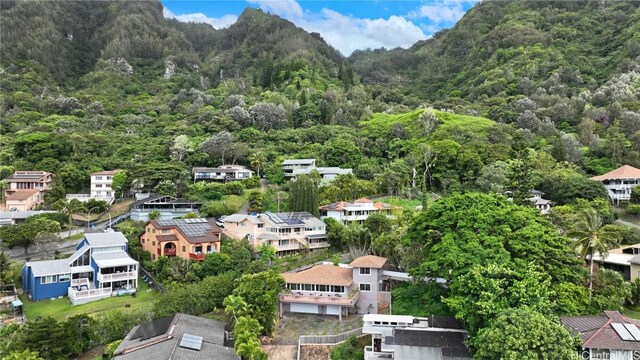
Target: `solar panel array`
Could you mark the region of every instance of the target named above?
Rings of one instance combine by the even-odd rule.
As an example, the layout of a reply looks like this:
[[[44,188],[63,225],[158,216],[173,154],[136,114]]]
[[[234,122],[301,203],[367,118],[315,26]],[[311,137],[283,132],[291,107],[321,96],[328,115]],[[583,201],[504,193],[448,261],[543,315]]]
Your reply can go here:
[[[622,340],[627,341],[640,341],[640,329],[638,329],[636,325],[632,324],[624,323],[612,323],[611,325],[616,332]]]
[[[210,223],[206,219],[202,218],[196,218],[192,219],[180,219],[162,220],[158,220],[157,223],[161,226],[175,226],[179,227],[182,232],[188,237],[200,237],[205,236],[213,229]]]
[[[202,345],[203,337],[189,334],[185,333],[182,337],[179,346],[183,348],[186,348],[198,351],[200,351]]]
[[[313,216],[307,212],[277,213],[265,212],[264,214],[275,224],[298,225],[302,225],[306,224],[302,221],[309,218]]]
[[[138,328],[131,337],[132,341],[134,339],[140,338],[140,342],[166,333],[173,322],[175,315],[168,317],[157,319],[148,323],[139,326]]]

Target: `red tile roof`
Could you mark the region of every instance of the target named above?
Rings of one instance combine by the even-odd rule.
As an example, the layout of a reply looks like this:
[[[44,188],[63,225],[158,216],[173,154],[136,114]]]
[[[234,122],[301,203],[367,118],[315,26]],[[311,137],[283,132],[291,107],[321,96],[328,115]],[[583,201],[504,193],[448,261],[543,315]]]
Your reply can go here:
[[[100,175],[113,175],[119,171],[121,171],[116,169],[117,170],[103,171],[99,172],[91,173],[91,176]]]
[[[617,169],[611,171],[602,175],[592,177],[589,179],[599,181],[617,179],[640,179],[640,169],[627,165],[625,165]]]
[[[327,285],[350,286],[353,282],[353,276],[352,269],[333,265],[323,264],[314,266],[308,269],[297,272],[280,274],[284,277],[285,283],[312,284]]]
[[[372,255],[363,256],[359,257],[352,261],[350,265],[353,267],[363,267],[374,268],[378,269],[383,267],[386,264],[387,260],[386,258]]]
[[[17,190],[13,193],[12,194],[7,196],[5,200],[11,200],[15,201],[26,200],[30,198],[39,192],[39,190],[35,189],[23,189],[21,190]]]
[[[157,235],[156,238],[159,242],[170,241],[177,241],[178,239],[175,234],[171,234],[167,235]]]
[[[572,335],[580,335],[583,343],[582,348],[589,349],[632,350],[640,351],[640,341],[623,340],[611,325],[613,323],[632,324],[640,327],[640,321],[629,319],[623,316],[618,311],[605,311],[604,315],[596,316],[581,316],[561,317],[561,322],[565,327],[571,331]]]

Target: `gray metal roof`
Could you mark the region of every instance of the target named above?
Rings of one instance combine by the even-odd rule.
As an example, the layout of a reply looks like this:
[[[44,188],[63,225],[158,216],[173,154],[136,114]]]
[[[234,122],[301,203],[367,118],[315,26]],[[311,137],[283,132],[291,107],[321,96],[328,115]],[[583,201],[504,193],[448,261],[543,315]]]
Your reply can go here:
[[[252,215],[240,214],[233,214],[224,218],[224,222],[241,222],[245,220],[248,220],[253,223],[258,224],[263,223],[262,219],[261,221],[257,216]]]
[[[107,252],[93,253],[92,257],[96,263],[100,267],[107,267],[116,266],[133,265],[138,264],[138,262],[129,257],[127,253],[123,251],[115,251],[111,252]]]
[[[144,340],[132,339],[139,326],[132,329],[115,351],[114,359],[119,360],[207,360],[211,359],[222,360],[239,360],[233,349],[228,347],[224,347],[224,322],[183,314],[176,314],[174,320],[175,327],[169,327],[163,334]],[[179,343],[185,333],[204,338],[200,351],[181,347]],[[149,346],[140,346],[145,344]]]
[[[85,233],[84,237],[88,242],[90,246],[95,247],[115,246],[127,244],[128,241],[124,235],[120,232],[116,232],[108,233],[101,232],[99,233]]]
[[[35,278],[36,277],[40,277],[50,275],[62,274],[71,273],[71,269],[68,263],[68,259],[59,259],[57,260],[40,261],[28,262],[24,265],[30,267]]]
[[[315,159],[287,159],[282,162],[282,165],[308,165],[312,164],[317,160]]]

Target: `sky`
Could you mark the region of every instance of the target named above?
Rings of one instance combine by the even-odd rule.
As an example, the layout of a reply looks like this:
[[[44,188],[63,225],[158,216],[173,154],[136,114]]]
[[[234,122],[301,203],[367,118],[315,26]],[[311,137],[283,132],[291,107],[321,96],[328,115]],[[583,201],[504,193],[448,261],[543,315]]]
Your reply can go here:
[[[307,1],[285,0],[162,0],[165,18],[175,18],[181,21],[207,23],[218,29],[227,27],[234,23],[246,7],[258,8],[286,19],[307,31],[320,33],[327,42],[346,56],[359,49],[367,49],[409,47],[417,41],[427,39],[439,30],[452,27],[478,0],[425,0],[421,1],[405,0],[357,0]]]

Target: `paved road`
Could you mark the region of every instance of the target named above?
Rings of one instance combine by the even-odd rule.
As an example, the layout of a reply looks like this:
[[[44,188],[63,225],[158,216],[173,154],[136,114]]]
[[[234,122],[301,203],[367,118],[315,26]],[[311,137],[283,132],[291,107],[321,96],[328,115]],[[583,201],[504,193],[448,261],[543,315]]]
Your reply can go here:
[[[638,229],[640,229],[640,225],[630,222],[619,219],[614,221],[616,222],[614,223],[621,225],[623,225],[631,227]]]

